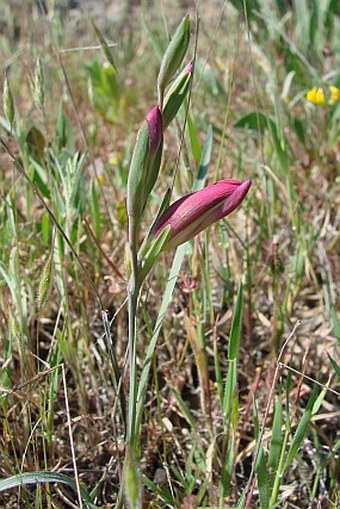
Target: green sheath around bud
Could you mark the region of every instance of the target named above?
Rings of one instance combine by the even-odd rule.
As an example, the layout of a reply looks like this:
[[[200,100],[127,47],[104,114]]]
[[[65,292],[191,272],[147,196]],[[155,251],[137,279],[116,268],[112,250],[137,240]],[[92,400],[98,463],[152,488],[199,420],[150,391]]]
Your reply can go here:
[[[190,38],[190,19],[187,14],[182,20],[168,46],[163,57],[158,77],[157,84],[159,100],[159,104],[162,105],[164,93],[165,89],[170,82],[180,66],[183,60],[187,50]]]
[[[145,183],[144,182],[144,187],[142,196],[144,204],[143,210],[145,206],[148,198],[156,182],[158,175],[161,163],[163,147],[163,139],[162,139],[157,149],[155,154],[149,159],[148,170]]]
[[[129,216],[134,218],[135,223],[139,223],[149,196],[153,188],[158,175],[162,154],[163,137],[162,122],[162,117],[158,106],[155,106],[147,115],[145,120],[138,134],[133,153],[129,172],[127,188],[127,211]]]
[[[171,86],[165,98],[165,105],[162,113],[163,121],[163,129],[165,130],[174,118],[184,101],[189,89],[191,80],[192,79],[193,65],[191,62],[181,73]]]
[[[127,211],[129,216],[138,217],[141,213],[143,207],[141,197],[143,193],[143,187],[145,180],[145,172],[144,170],[147,166],[149,150],[149,134],[148,125],[145,120],[137,136],[130,166],[127,187]]]

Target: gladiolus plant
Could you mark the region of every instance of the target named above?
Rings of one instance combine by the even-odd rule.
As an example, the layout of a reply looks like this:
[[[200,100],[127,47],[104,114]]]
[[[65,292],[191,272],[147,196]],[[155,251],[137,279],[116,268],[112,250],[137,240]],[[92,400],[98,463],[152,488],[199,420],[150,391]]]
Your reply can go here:
[[[168,207],[170,196],[166,194],[161,206],[159,215],[144,242],[140,244],[140,234],[147,203],[157,180],[161,164],[164,133],[186,100],[192,81],[194,66],[193,61],[186,65],[182,71],[178,72],[188,47],[190,35],[190,17],[185,16],[179,26],[163,57],[157,82],[158,96],[158,104],[149,111],[138,133],[131,160],[127,186],[127,213],[129,221],[128,227],[130,251],[130,277],[127,289],[128,296],[129,336],[129,365],[130,377],[128,415],[126,437],[126,450],[123,474],[123,483],[126,505],[131,509],[141,509],[141,487],[139,470],[138,449],[139,423],[137,417],[137,366],[136,362],[137,316],[141,288],[144,281],[162,251],[176,247],[190,239],[213,223],[231,213],[244,199],[251,185],[249,179],[244,182],[233,179],[222,180],[201,190],[183,197]]]

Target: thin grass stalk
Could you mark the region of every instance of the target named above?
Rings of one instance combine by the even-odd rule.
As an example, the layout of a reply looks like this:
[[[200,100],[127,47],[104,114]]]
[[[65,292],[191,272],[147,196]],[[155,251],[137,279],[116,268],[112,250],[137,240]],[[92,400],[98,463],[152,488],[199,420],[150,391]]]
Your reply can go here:
[[[72,427],[70,415],[70,411],[67,390],[67,384],[66,377],[65,368],[64,364],[61,364],[62,379],[63,383],[65,407],[67,419],[67,423],[69,435],[70,446],[72,461],[74,469],[74,475],[79,505],[81,509],[83,506],[81,492],[80,484],[77,466],[77,462],[75,453],[75,449],[73,440]]]
[[[286,425],[286,429],[283,441],[279,460],[278,467],[276,471],[272,490],[269,505],[270,508],[275,507],[279,496],[279,491],[281,484],[284,471],[284,468],[286,452],[287,447],[290,433],[290,427]]]
[[[215,181],[219,180],[219,176],[222,158],[223,150],[225,147],[225,143],[227,127],[229,117],[231,101],[233,90],[234,85],[235,69],[237,64],[237,60],[239,47],[239,39],[238,41],[235,50],[233,61],[230,74],[228,80],[227,88],[229,92],[228,97],[225,108],[223,123],[222,134],[218,155],[216,163],[215,176]]]
[[[113,348],[111,335],[110,328],[110,324],[108,318],[108,313],[106,310],[102,312],[102,320],[104,327],[104,336],[106,343],[106,347],[110,355],[110,359],[111,361],[110,365],[112,377],[113,386],[117,397],[117,401],[119,401],[119,405],[124,425],[126,425],[126,408],[124,396],[123,392],[120,387],[121,379],[121,375],[116,357]]]

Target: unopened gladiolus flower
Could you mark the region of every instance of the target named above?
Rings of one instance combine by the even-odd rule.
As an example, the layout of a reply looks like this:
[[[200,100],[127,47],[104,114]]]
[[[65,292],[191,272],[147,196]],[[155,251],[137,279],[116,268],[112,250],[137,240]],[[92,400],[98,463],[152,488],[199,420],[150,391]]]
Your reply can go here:
[[[332,105],[339,101],[340,99],[340,89],[334,86],[329,86],[330,97],[329,100],[329,104]]]
[[[128,177],[127,194],[127,208],[129,216],[135,218],[136,221],[140,221],[142,213],[146,204],[148,198],[153,188],[158,175],[161,160],[163,136],[162,117],[159,107],[155,106],[147,115],[145,120],[138,134],[133,153]]]
[[[325,95],[323,89],[320,87],[315,87],[313,88],[307,92],[306,96],[307,100],[317,105],[322,105],[322,106],[326,105]]]
[[[154,238],[167,226],[171,228],[169,240],[166,245],[166,249],[172,249],[189,240],[212,224],[228,215],[239,206],[245,197],[251,185],[251,181],[247,180],[243,182],[233,179],[225,179],[194,193],[185,196],[176,201],[167,209],[163,213],[155,225]]]
[[[162,117],[158,106],[154,106],[148,113],[146,117],[146,120],[148,124],[149,130],[149,143],[150,151],[154,153],[157,149],[161,141],[162,137]]]

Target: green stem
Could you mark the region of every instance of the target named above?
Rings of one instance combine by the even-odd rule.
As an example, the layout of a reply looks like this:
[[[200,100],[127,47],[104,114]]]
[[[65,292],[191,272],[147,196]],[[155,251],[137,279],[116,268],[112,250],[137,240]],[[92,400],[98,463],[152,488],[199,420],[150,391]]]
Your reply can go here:
[[[137,235],[135,221],[133,216],[129,216],[129,242],[130,246],[131,274],[127,289],[128,295],[128,336],[129,358],[129,370],[130,374],[129,391],[129,409],[127,435],[127,442],[132,444],[133,447],[135,443],[135,428],[136,414],[137,392],[137,379],[136,356],[136,350],[137,332],[136,321],[138,294],[138,287],[137,282],[138,278],[137,251],[136,239]]]
[[[128,419],[127,442],[134,443],[136,412],[137,386],[136,359],[136,340],[137,336],[136,331],[136,322],[137,300],[136,292],[132,292],[129,287],[128,292],[128,319],[129,335],[128,339],[129,343],[129,366],[130,372],[129,395],[129,412]]]
[[[270,500],[269,507],[272,508],[276,507],[277,499],[278,499],[279,491],[284,471],[284,466],[286,449],[288,441],[290,431],[288,427],[285,433],[280,456],[278,467],[276,472],[273,486]]]

